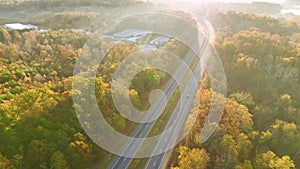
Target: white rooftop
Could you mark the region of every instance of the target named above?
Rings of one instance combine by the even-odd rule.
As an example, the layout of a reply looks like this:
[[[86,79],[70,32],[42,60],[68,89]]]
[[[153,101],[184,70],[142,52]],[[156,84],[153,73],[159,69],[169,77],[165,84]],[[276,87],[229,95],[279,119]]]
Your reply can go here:
[[[13,23],[9,24],[5,24],[3,27],[6,29],[13,30],[20,30],[33,29],[37,29],[38,27],[33,25],[27,24],[29,25],[26,25],[18,23]]]
[[[151,41],[150,44],[155,45],[161,45],[168,42],[168,40],[169,42],[171,38],[164,36],[160,36],[156,38]]]
[[[152,32],[147,30],[133,29],[127,29],[125,30],[121,31],[123,32],[119,32],[112,35],[115,37],[119,37],[126,38],[131,37],[144,36],[151,33]]]

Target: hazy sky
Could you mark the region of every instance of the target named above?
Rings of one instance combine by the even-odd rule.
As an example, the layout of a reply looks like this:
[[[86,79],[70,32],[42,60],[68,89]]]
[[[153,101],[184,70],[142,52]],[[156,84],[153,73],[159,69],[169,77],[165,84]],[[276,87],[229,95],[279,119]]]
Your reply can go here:
[[[247,3],[248,2],[249,3],[255,0],[218,0],[216,1],[225,2],[242,2]],[[266,2],[275,3],[279,3],[280,4],[284,2],[286,0],[256,0],[254,1]]]
[[[236,2],[245,3],[249,3],[253,1],[267,2],[276,3],[280,3],[280,4],[284,2],[286,0],[210,0],[211,1],[226,2]],[[149,1],[158,2],[163,2],[170,3],[174,2],[173,3],[177,1],[183,1],[187,2],[196,3],[207,2],[208,0],[151,0]]]

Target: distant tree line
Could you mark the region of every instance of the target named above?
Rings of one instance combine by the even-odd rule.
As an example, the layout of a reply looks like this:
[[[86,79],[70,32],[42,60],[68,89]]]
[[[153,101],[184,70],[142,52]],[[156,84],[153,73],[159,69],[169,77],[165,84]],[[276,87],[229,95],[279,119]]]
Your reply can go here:
[[[5,5],[22,5],[27,6],[29,5],[34,6],[38,8],[42,8],[43,6],[45,8],[57,6],[57,5],[62,6],[94,6],[92,5],[101,6],[120,6],[129,5],[134,3],[141,2],[137,0],[2,0],[1,2],[0,0],[0,4]]]

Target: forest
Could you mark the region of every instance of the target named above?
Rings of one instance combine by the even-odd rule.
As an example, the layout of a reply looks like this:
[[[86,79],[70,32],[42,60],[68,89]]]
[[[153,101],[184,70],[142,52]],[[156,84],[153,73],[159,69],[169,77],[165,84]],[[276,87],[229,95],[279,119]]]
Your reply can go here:
[[[198,119],[193,129],[181,144],[174,150],[169,166],[174,169],[182,168],[186,169],[191,168],[203,169],[208,168],[263,169],[282,169],[299,168],[300,162],[300,134],[299,130],[300,124],[299,96],[300,74],[299,70],[300,66],[299,26],[295,22],[276,19],[269,17],[243,13],[229,12],[226,14],[219,14],[215,19],[213,23],[217,31],[217,35],[215,44],[215,48],[221,58],[226,72],[228,93],[227,100],[221,121],[217,130],[209,141],[203,144],[199,144],[199,132],[203,126],[205,117],[210,105],[209,99],[212,91],[208,88],[200,88],[199,93],[201,96],[201,105],[197,111]]]
[[[226,104],[221,121],[212,137],[205,143],[199,144],[199,134],[210,106],[210,98],[213,92],[209,86],[209,78],[205,76],[197,94],[201,96],[201,103],[199,109],[190,111],[198,116],[197,121],[190,132],[180,144],[175,148],[169,161],[168,168],[177,169],[219,169],[224,168],[233,169],[297,169],[300,165],[300,26],[295,22],[270,17],[243,13],[229,12],[215,16],[213,22],[217,36],[214,46],[223,63],[227,79],[227,89]],[[76,92],[72,91],[72,77],[75,64],[85,44],[91,35],[84,32],[67,29],[55,29],[44,32],[30,31],[10,31],[0,28],[0,169],[37,169],[41,168],[62,169],[77,169],[92,168],[99,165],[105,167],[113,155],[98,146],[89,138],[80,125],[75,112],[72,97]],[[120,115],[114,107],[111,96],[110,85],[111,76],[117,66],[125,56],[138,48],[135,44],[122,43],[108,54],[104,64],[100,66],[96,82],[97,101],[104,113],[107,121],[115,128],[125,133],[132,131],[134,125]],[[150,91],[164,83],[169,77],[165,74],[154,69],[150,69],[140,74],[133,80],[129,94],[134,105],[141,109],[146,109],[148,105],[148,96],[141,91]],[[187,48],[175,40],[166,44],[166,48],[181,56],[186,52]]]

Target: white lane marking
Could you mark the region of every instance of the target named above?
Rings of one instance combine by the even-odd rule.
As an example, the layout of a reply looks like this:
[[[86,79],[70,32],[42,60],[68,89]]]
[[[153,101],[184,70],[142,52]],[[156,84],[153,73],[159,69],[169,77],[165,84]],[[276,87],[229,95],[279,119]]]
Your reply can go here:
[[[125,157],[123,160],[123,163],[126,159]]]
[[[135,148],[136,145],[135,144],[131,147],[134,148]]]
[[[152,166],[154,167],[156,165],[156,161],[155,161]]]
[[[142,134],[140,134],[139,137],[142,137]]]

